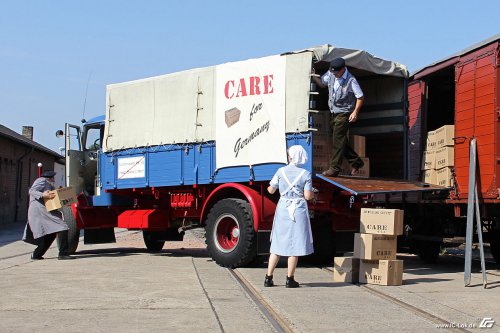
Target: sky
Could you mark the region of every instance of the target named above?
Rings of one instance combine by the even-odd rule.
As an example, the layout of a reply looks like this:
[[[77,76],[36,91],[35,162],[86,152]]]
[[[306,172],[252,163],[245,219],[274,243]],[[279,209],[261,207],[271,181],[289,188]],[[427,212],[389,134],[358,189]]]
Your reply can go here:
[[[475,2],[459,0],[382,1],[292,0],[285,1],[163,0],[0,0],[0,123],[21,134],[22,126],[33,126],[35,141],[57,152],[65,143],[54,135],[56,131],[64,128],[65,123],[79,124],[82,118],[88,119],[105,113],[105,85],[170,73],[178,71],[267,56],[324,44],[365,50],[376,56],[404,64],[412,72],[499,33],[500,0],[479,0]]]

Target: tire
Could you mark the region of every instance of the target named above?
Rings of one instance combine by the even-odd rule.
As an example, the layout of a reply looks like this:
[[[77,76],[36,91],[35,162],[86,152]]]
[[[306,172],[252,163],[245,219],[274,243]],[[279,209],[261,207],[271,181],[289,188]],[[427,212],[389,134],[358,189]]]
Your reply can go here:
[[[160,240],[159,238],[160,232],[151,231],[143,230],[143,236],[144,242],[148,251],[151,252],[158,252],[162,250],[164,246],[165,242],[164,240]]]
[[[247,201],[239,199],[223,199],[216,203],[211,209],[207,217],[205,231],[206,229],[206,241],[208,253],[215,262],[221,266],[225,267],[234,268],[244,266],[255,260],[257,255],[257,238],[253,226],[253,217],[249,203]]]
[[[490,240],[490,250],[493,257],[496,263],[500,265],[500,233],[498,233],[493,236],[494,238]]]
[[[65,223],[69,226],[68,233],[68,254],[74,254],[76,251],[79,243],[80,231],[77,225],[76,220],[71,207],[69,206],[65,206],[61,209]],[[59,248],[60,246],[60,241],[58,237],[57,242]]]
[[[439,256],[441,249],[441,243],[437,242],[427,241],[418,241],[417,243],[417,247],[416,251],[419,258],[425,263],[432,264],[436,262]]]
[[[306,261],[316,265],[325,264],[329,264],[333,263],[336,251],[335,236],[332,229],[330,221],[318,219],[316,220],[311,220],[311,225],[313,240],[314,252],[306,257]]]

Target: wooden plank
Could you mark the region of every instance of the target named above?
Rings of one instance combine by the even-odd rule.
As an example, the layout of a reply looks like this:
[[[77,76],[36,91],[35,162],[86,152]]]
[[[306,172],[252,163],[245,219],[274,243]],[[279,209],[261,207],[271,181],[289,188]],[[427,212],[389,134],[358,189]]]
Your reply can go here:
[[[331,183],[336,186],[353,194],[358,195],[382,193],[414,192],[431,191],[435,191],[439,190],[446,191],[447,189],[443,187],[414,181],[410,181],[387,179],[366,178],[346,177],[326,177],[318,174],[317,176],[322,179]]]

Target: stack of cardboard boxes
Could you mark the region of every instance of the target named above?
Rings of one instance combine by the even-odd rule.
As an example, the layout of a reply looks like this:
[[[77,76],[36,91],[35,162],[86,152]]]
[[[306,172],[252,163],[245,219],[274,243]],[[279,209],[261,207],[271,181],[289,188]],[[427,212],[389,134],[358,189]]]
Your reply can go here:
[[[313,155],[313,173],[320,173],[328,169],[329,169],[333,143],[330,126],[330,118],[331,116],[329,111],[321,111],[312,115],[313,126],[317,131],[314,132],[313,139],[313,145],[312,149]],[[350,144],[364,162],[364,166],[359,169],[358,177],[369,177],[369,171],[370,167],[369,158],[366,157],[366,151],[365,136],[351,135],[349,139]],[[348,162],[344,159],[342,166],[341,175],[350,175],[351,169],[352,169]]]
[[[313,173],[321,173],[329,168],[330,159],[331,155],[332,143],[332,139],[330,127],[330,111],[322,111],[312,115],[313,127],[318,130],[313,134],[313,143],[312,152],[313,156],[312,163]]]
[[[403,211],[396,209],[376,209],[364,208],[361,210],[360,227],[360,233],[356,233],[354,239],[354,257],[338,257],[334,258],[334,281],[339,282],[356,282],[381,285],[402,285],[403,260],[396,260],[397,246],[397,235],[401,235],[403,230]]]
[[[448,187],[453,186],[452,170],[454,165],[454,125],[444,125],[436,130],[428,132],[427,139],[426,149],[424,152],[422,160],[423,181],[427,183]]]

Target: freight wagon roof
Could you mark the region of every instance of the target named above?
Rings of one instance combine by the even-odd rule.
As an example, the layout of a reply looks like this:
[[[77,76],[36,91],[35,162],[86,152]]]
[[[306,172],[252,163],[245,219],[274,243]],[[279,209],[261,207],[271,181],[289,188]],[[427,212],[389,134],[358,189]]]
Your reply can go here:
[[[407,78],[409,74],[406,66],[396,62],[387,60],[374,56],[366,51],[336,47],[329,44],[318,46],[297,51],[289,52],[283,54],[290,54],[308,52],[312,52],[316,61],[321,61],[330,62],[334,59],[340,57],[345,58],[347,66],[368,71],[375,74],[402,77]]]
[[[416,71],[411,75],[413,79],[418,79],[427,75],[435,72],[444,68],[452,65],[458,62],[461,56],[488,45],[500,40],[500,34],[497,34],[489,38],[473,45],[464,49],[445,58],[428,65]]]

